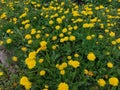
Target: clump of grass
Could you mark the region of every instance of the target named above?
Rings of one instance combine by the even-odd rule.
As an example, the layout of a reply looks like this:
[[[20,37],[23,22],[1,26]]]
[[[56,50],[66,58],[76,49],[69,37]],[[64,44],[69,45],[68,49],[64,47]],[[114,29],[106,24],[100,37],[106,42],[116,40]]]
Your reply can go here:
[[[115,89],[119,88],[120,72],[119,66],[120,50],[120,33],[119,29],[120,11],[119,6],[115,3],[120,3],[119,0],[114,1],[106,0],[104,5],[103,2],[98,2],[96,5],[93,1],[86,4],[78,6],[77,4],[72,2],[69,0],[53,0],[49,3],[45,3],[41,0],[31,1],[12,1],[4,0],[0,2],[0,6],[3,6],[3,8],[0,8],[0,45],[6,46],[4,47],[9,50],[13,50],[13,56],[7,60],[10,63],[15,63],[12,68],[16,68],[14,73],[10,72],[1,65],[0,70],[0,83],[1,81],[0,87],[3,89],[13,89],[13,88],[17,90],[22,89],[31,89],[35,90],[39,89],[48,90],[48,89],[53,90],[69,90],[67,89],[74,90],[78,90],[79,88],[86,89],[108,89],[112,88]]]

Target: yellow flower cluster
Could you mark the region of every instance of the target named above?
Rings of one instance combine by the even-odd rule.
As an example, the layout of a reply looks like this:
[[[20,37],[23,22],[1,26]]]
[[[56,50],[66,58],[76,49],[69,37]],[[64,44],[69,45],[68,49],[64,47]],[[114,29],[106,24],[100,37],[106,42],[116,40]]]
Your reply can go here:
[[[109,84],[113,86],[118,86],[119,82],[118,78],[114,77],[110,77],[112,78],[109,78]],[[98,81],[97,81],[100,86],[103,87],[106,85],[106,81],[105,80],[101,78],[102,79],[98,79]]]
[[[23,18],[27,16],[27,15],[26,11],[25,13],[21,14],[19,18]]]
[[[32,87],[32,83],[30,82],[26,76],[22,76],[22,78],[20,80],[20,84],[24,86],[26,90],[28,90]]]
[[[40,46],[41,50],[46,50],[47,48],[47,42],[45,41],[41,41],[40,44],[41,48]]]
[[[30,69],[34,68],[36,65],[36,52],[34,51],[32,52],[30,52],[28,57],[25,59],[25,63],[28,67]]]
[[[65,62],[64,61],[61,65],[57,64],[56,65],[56,69],[57,67],[60,71],[60,74],[63,75],[65,74],[65,70],[63,70],[67,67],[67,63]]]
[[[119,86],[119,78],[110,76],[113,74],[118,77],[120,74],[118,73],[119,69],[118,66],[120,65],[117,62],[119,58],[120,44],[119,30],[120,8],[114,6],[119,4],[120,0],[107,0],[108,5],[98,4],[83,4],[79,6],[75,3],[71,2],[71,0],[50,0],[49,3],[43,3],[47,0],[22,0],[24,1],[17,0],[13,0],[8,2],[8,0],[0,0],[0,6],[3,6],[3,8],[0,8],[0,22],[2,22],[0,25],[0,46],[2,45],[6,47],[6,49],[10,49],[14,51],[14,55],[10,58],[12,63],[18,61],[18,67],[23,71],[19,71],[20,75],[24,72],[26,76],[20,77],[20,85],[24,86],[26,90],[31,88],[33,84],[33,89],[39,90],[40,89],[46,90],[50,89],[54,89],[63,90],[68,90],[74,85],[73,83],[79,82],[80,86],[83,79],[85,86],[88,85],[88,81],[95,83],[97,82],[99,86],[103,88],[109,86]],[[32,77],[31,83],[28,79],[27,75]],[[0,76],[4,77],[3,72],[0,72]],[[25,63],[27,69],[23,67]],[[81,77],[81,74],[83,78],[77,77],[79,76]],[[19,86],[16,88],[21,89]],[[84,89],[89,88],[88,86]],[[65,82],[69,82],[68,84]],[[40,85],[38,86],[34,84]],[[56,84],[57,86],[53,86]]]
[[[11,34],[15,33],[10,29],[7,29],[6,33]]]
[[[92,71],[88,71],[87,69],[84,69],[84,74],[85,74],[92,77],[94,74]]]
[[[6,12],[5,12],[1,14],[0,17],[2,19],[7,19],[7,17]]]
[[[83,28],[90,28],[94,27],[94,23],[84,23],[83,26]]]
[[[62,70],[66,68],[67,67],[67,63],[65,62],[60,65],[58,64],[55,66],[60,70]]]
[[[68,64],[74,68],[76,68],[80,66],[80,62],[76,60],[70,60],[69,59]]]
[[[24,25],[30,22],[30,20],[25,20],[20,23]]]

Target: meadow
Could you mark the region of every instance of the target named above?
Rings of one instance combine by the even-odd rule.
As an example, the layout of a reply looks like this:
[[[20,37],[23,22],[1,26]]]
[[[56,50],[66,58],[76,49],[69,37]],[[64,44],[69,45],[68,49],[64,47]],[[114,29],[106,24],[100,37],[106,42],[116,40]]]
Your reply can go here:
[[[120,0],[84,0],[82,4],[75,3],[70,0],[8,0],[0,0],[0,46],[4,46],[7,51],[9,51],[9,58],[5,61],[8,65],[6,67],[4,63],[0,63],[0,90],[120,90],[120,62],[119,64],[120,56]]]

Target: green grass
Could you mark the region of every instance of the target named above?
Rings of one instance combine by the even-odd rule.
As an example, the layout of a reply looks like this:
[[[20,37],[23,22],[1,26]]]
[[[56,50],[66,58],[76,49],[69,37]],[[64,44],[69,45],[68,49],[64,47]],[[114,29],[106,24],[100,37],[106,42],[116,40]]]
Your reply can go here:
[[[120,18],[120,6],[119,8],[120,0],[115,0],[110,2],[107,0],[102,1],[90,0],[86,0],[87,4],[78,5],[74,3],[69,0],[59,0],[61,1],[53,0],[48,3],[44,3],[47,1],[39,0],[31,1],[23,0],[24,1],[17,0],[13,1],[5,0],[7,2],[2,2],[2,0],[0,2],[0,45],[3,45],[8,51],[13,51],[13,55],[8,60],[9,64],[10,64],[9,68],[13,68],[16,72],[11,72],[9,69],[4,67],[4,65],[0,64],[0,72],[4,74],[0,76],[0,88],[3,90],[23,90],[28,88],[32,90],[43,90],[41,89],[49,90],[68,90],[68,86],[70,90],[77,90],[81,89],[86,90],[88,89],[93,90],[99,90],[106,89],[108,90],[112,88],[114,90],[119,89],[120,85],[119,86],[120,74],[120,66],[119,62],[120,56],[120,22],[119,24]],[[46,72],[41,75],[40,72],[42,70]],[[23,77],[28,79],[25,82],[23,79]],[[64,87],[61,89],[61,83]],[[49,22],[53,20],[53,24]],[[61,27],[57,29],[56,26]],[[43,62],[40,60],[43,59]]]

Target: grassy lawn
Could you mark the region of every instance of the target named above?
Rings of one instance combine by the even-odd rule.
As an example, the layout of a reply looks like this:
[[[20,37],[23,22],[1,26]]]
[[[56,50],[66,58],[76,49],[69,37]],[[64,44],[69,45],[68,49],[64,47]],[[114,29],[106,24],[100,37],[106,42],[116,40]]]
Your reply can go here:
[[[80,4],[75,3],[69,0],[0,0],[0,56],[0,90],[119,90],[120,88],[120,34],[120,0],[85,0]],[[8,59],[4,59],[4,57]]]

